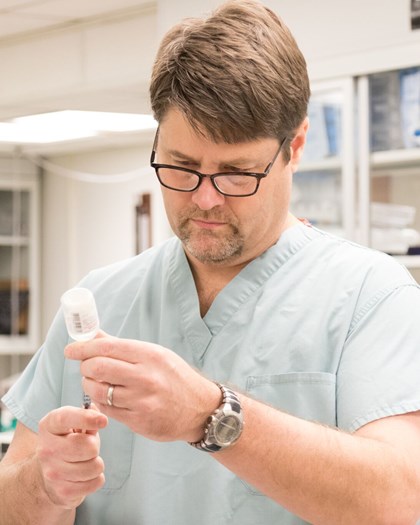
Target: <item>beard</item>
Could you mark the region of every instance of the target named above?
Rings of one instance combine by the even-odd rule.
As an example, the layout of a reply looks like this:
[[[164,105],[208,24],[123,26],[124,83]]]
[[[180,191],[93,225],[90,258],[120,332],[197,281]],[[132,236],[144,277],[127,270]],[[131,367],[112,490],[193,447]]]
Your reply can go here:
[[[210,211],[205,211],[194,208],[185,210],[178,218],[177,225],[175,232],[181,241],[187,252],[201,262],[207,264],[220,264],[236,259],[243,253],[244,245],[244,239],[239,229],[236,217],[228,217],[214,209]],[[216,231],[203,229],[197,229],[191,222],[192,219],[223,222],[224,224],[220,231]]]

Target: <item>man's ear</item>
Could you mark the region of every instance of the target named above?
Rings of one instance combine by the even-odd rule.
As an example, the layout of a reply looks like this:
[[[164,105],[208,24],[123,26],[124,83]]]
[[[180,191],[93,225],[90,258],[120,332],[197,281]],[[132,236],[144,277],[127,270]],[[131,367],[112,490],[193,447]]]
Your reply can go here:
[[[309,126],[309,120],[307,116],[301,124],[296,132],[295,136],[291,142],[290,147],[291,151],[290,164],[293,173],[297,171],[301,158],[304,148],[306,142],[306,138]]]

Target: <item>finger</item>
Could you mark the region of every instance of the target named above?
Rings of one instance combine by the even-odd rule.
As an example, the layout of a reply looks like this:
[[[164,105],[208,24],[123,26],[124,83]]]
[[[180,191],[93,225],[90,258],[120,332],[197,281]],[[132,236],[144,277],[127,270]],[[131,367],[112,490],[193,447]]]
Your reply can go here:
[[[81,361],[80,370],[82,377],[92,379],[98,382],[102,382],[110,384],[124,384],[135,373],[133,369],[133,364],[118,360],[113,358],[99,357],[94,357]]]
[[[104,474],[102,474],[92,480],[81,482],[63,482],[49,481],[48,485],[50,485],[48,489],[47,489],[51,500],[65,508],[72,509],[79,506],[87,495],[93,493],[102,488],[105,483],[105,478]]]
[[[40,421],[39,425],[40,433],[45,431],[55,435],[65,435],[73,432],[73,428],[78,428],[96,432],[107,425],[107,418],[100,412],[94,409],[85,409],[66,406],[52,411],[49,413]]]
[[[84,463],[93,460],[99,456],[100,443],[98,436],[94,436],[86,434],[75,433],[64,436],[54,436],[55,441],[47,440],[38,446],[37,450],[37,454],[39,458],[44,464],[49,466],[60,465],[57,469],[57,475],[66,465],[69,470],[71,464]],[[69,479],[64,476],[63,479]]]
[[[83,385],[84,391],[88,392],[92,399],[100,405],[101,412],[103,412],[103,406],[113,406],[117,408],[129,408],[127,400],[129,401],[133,397],[133,393],[130,395],[127,387],[119,384],[103,383],[98,382],[89,378],[83,377]],[[109,396],[109,391],[112,386],[113,388],[111,401],[113,405],[108,404]]]
[[[86,434],[97,435],[98,429],[75,428],[74,429],[73,427],[73,432],[76,433],[82,433]],[[90,400],[90,404],[87,408],[84,404],[83,407],[85,410],[90,409],[96,410],[97,412],[101,412],[99,408]],[[85,390],[84,393],[86,393]]]
[[[109,337],[109,334],[108,334],[104,331],[100,329],[99,329],[94,338],[95,339],[103,338],[105,337]]]
[[[131,426],[130,422],[133,416],[133,412],[130,409],[123,407],[110,406],[106,404],[101,405],[101,411],[109,417],[118,421],[122,423],[132,429],[135,428]]]
[[[68,463],[85,462],[93,459],[99,456],[100,442],[97,432],[95,435],[88,433],[72,433],[65,436],[66,441],[60,444],[60,457],[63,461]]]
[[[72,343],[65,348],[65,355],[68,359],[79,360],[85,360],[90,358],[99,356],[111,358],[130,363],[139,363],[158,350],[159,346],[148,343],[125,339],[121,339],[108,336],[96,338],[90,341]]]
[[[60,464],[60,468],[59,471],[52,470],[50,476],[50,480],[54,482],[56,476],[56,480],[75,482],[84,482],[93,480],[104,473],[104,463],[101,457],[98,456],[87,461],[73,462],[68,462]]]
[[[99,429],[89,429],[83,428],[85,429],[80,429],[81,432],[86,434],[97,435]],[[94,404],[96,403],[91,402],[90,407],[87,409],[84,407],[83,406],[84,410],[88,410],[90,410],[89,409],[97,411],[99,413],[104,413]],[[105,426],[107,426],[108,422],[108,420],[106,420],[106,422]],[[105,428],[103,427],[102,427],[100,428]]]

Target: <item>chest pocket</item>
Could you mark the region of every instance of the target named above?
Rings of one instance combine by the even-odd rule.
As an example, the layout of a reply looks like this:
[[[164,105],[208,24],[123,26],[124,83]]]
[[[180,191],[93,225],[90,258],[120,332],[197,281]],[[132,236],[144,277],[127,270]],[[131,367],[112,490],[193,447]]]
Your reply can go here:
[[[336,426],[336,375],[325,372],[293,372],[284,374],[256,376],[247,377],[246,390],[251,396],[276,408],[300,418],[313,421],[332,426]]]
[[[134,434],[128,427],[112,419],[109,419],[108,427],[100,431],[101,446],[100,444],[100,455],[104,461],[105,465],[105,484],[100,491],[106,492],[115,491],[121,489],[130,474],[132,461],[133,445]]]
[[[284,374],[252,376],[248,376],[246,383],[246,389],[250,396],[275,408],[299,418],[312,421],[331,426],[336,426],[336,376],[330,373],[322,372],[294,372]],[[262,496],[262,494],[241,479],[241,490],[248,494]],[[246,507],[248,500],[239,498]]]

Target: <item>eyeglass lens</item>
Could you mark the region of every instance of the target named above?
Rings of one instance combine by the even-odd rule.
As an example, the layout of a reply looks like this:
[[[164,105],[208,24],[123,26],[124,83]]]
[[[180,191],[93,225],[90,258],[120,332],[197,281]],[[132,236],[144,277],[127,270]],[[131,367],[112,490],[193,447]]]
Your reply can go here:
[[[251,194],[255,191],[258,184],[258,179],[253,176],[241,174],[230,174],[228,175],[216,175],[213,179],[216,186],[221,192],[231,195],[246,195]],[[178,190],[185,191],[192,191],[197,188],[200,182],[200,176],[180,169],[158,167],[158,174],[161,181],[165,186]]]

